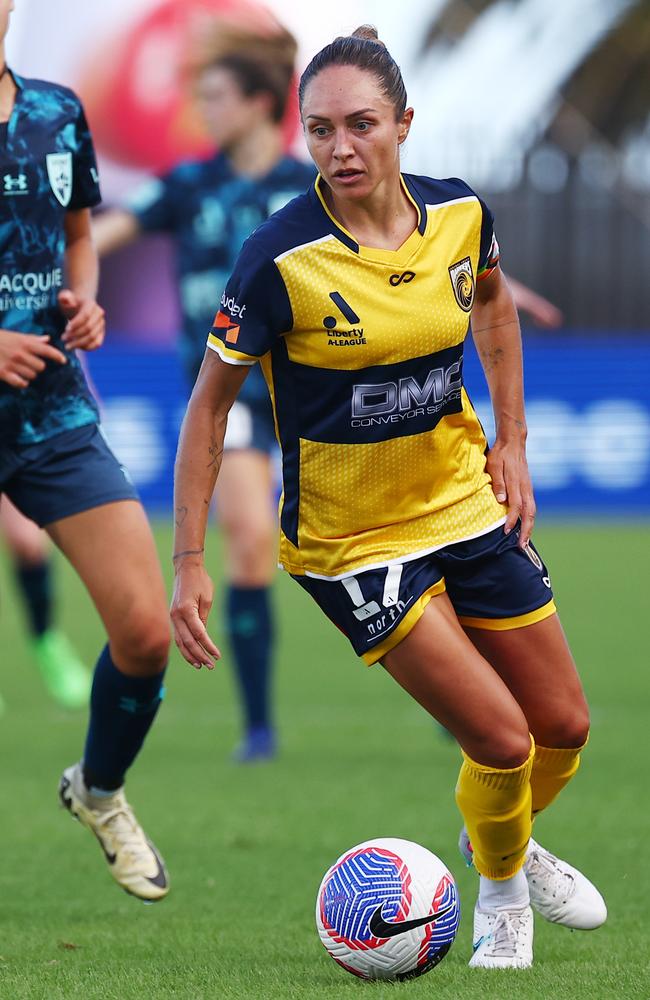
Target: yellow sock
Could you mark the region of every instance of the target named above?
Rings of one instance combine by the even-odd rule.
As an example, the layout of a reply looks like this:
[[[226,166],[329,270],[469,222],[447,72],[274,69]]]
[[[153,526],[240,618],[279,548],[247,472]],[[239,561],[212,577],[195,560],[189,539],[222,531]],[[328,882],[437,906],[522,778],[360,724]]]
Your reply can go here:
[[[532,828],[531,795],[530,777],[535,753],[535,746],[531,735],[531,749],[529,757],[521,766],[511,769],[497,769],[476,763],[463,752],[463,760],[456,789],[456,801],[463,817],[473,850],[474,864],[480,874],[488,878],[498,880],[512,877],[522,867]]]
[[[548,748],[537,745],[530,779],[532,794],[532,812],[534,816],[549,805],[574,775],[578,769],[580,762],[580,754],[586,745],[586,741],[582,747],[565,749]]]

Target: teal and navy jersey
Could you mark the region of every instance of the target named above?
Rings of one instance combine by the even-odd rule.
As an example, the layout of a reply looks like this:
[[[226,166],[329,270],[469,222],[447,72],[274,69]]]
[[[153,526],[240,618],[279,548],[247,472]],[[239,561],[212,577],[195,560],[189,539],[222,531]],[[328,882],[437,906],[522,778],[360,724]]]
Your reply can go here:
[[[396,575],[405,561],[491,531],[505,520],[506,509],[496,501],[486,469],[487,440],[462,383],[463,347],[478,282],[497,267],[498,251],[490,211],[465,182],[402,175],[403,190],[416,210],[419,225],[397,251],[361,246],[330,214],[319,177],[309,193],[296,199],[260,227],[245,244],[221,301],[208,344],[228,364],[253,366],[259,359],[271,394],[283,465],[280,561],[293,574],[338,579],[372,567],[393,566]]]
[[[243,177],[234,173],[226,155],[218,154],[208,160],[188,162],[180,165],[163,177],[149,182],[137,193],[129,206],[143,231],[165,232],[173,236],[182,321],[181,356],[188,375],[193,383],[204,355],[206,338],[214,312],[243,243],[253,231],[272,214],[310,186],[316,176],[313,167],[288,156],[282,158],[266,176],[258,178]],[[242,397],[251,400],[268,395],[262,376],[253,372]]]
[[[91,137],[80,101],[69,88],[38,80],[23,79],[13,75],[18,90],[10,120],[0,131],[0,327],[18,332],[51,335],[51,343],[68,356],[67,365],[51,363],[26,389],[15,389],[0,381],[0,440],[23,445],[37,443],[62,432],[96,422],[97,409],[75,354],[67,351],[60,339],[66,323],[57,303],[57,295],[65,285],[65,246],[64,219],[67,211],[92,207],[100,201],[97,169]]]

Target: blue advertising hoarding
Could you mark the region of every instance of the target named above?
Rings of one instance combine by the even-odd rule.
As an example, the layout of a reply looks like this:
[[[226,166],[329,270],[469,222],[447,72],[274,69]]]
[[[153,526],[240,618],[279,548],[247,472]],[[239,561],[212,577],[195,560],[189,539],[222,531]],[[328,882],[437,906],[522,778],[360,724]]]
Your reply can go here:
[[[538,336],[525,342],[525,374],[528,426],[528,454],[539,512],[617,515],[624,513],[650,514],[650,342],[614,334],[609,338]],[[166,514],[171,509],[173,467],[177,438],[188,393],[176,356],[172,351],[107,346],[90,358],[92,378],[101,399],[104,428],[116,454],[129,470],[149,511]],[[490,440],[494,432],[487,388],[474,350],[468,339],[465,363],[465,384]]]

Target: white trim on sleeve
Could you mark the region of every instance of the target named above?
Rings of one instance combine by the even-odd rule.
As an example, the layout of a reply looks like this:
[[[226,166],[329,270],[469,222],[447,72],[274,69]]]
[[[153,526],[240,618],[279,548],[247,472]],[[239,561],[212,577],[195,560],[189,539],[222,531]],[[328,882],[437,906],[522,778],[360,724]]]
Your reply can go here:
[[[235,359],[224,354],[222,350],[218,345],[208,341],[207,344],[208,348],[216,352],[225,363],[237,366],[248,366],[250,367],[257,363],[257,358],[249,361],[241,359]]]

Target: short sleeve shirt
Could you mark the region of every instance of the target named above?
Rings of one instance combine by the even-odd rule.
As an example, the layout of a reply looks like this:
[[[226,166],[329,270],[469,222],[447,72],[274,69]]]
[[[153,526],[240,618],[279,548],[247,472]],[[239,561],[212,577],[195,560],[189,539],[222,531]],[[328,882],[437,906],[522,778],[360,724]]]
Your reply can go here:
[[[14,108],[0,144],[0,327],[18,332],[50,335],[52,344],[67,355],[67,365],[52,363],[25,389],[15,389],[0,381],[0,441],[26,445],[40,442],[64,431],[98,421],[98,412],[75,353],[67,351],[60,339],[66,323],[56,297],[65,284],[65,216],[68,211],[92,207],[101,201],[96,163],[91,137],[80,101],[70,89],[52,83],[13,76],[18,88]]]
[[[506,509],[496,502],[485,467],[487,441],[462,382],[463,350],[477,283],[498,265],[498,249],[490,210],[464,182],[403,175],[401,185],[417,211],[418,227],[396,251],[362,247],[329,213],[319,178],[311,189],[267,222],[246,242],[222,298],[208,345],[228,364],[251,365],[259,358],[272,396],[283,466],[280,559],[289,572],[336,579],[359,570],[417,558],[437,548],[487,532],[503,521]]]

